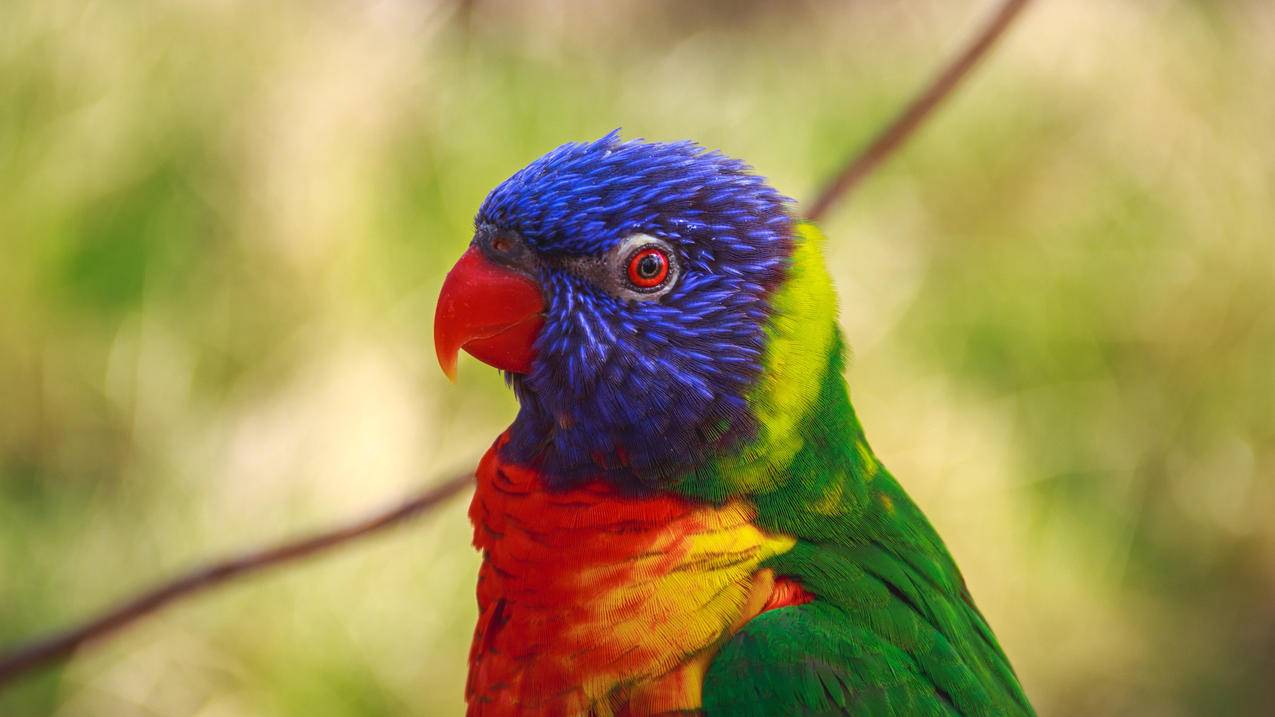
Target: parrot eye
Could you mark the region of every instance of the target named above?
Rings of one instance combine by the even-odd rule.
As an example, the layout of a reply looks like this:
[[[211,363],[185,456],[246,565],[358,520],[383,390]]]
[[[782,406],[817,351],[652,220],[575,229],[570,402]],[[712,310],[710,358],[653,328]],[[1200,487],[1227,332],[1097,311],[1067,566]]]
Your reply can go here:
[[[639,290],[649,290],[659,287],[668,277],[670,264],[668,256],[661,248],[653,246],[647,246],[632,253],[627,263],[627,276],[630,283]]]
[[[681,267],[673,246],[661,238],[641,233],[636,233],[629,236],[611,251],[607,260],[613,277],[604,283],[609,284],[611,293],[633,300],[646,301],[657,299],[670,291],[679,279]]]
[[[678,282],[682,269],[680,257],[670,243],[661,238],[641,233],[633,233],[603,255],[567,257],[556,261],[572,273],[585,279],[600,289],[620,299],[632,301],[655,301],[667,294]]]

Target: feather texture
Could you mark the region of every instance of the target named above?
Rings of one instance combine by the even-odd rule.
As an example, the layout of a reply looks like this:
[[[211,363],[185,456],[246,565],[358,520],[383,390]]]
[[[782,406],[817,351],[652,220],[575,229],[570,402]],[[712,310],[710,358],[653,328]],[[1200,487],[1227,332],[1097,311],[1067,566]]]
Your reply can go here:
[[[470,511],[477,546],[484,552],[478,590],[480,617],[473,643],[467,692],[471,715],[543,715],[608,714],[639,698],[671,706],[698,706],[703,670],[693,670],[695,681],[665,680],[658,687],[669,694],[656,694],[646,688],[719,644],[747,618],[759,612],[772,590],[754,586],[762,562],[792,547],[792,538],[759,530],[754,507],[741,500],[717,506],[668,495],[640,498],[624,495],[600,481],[565,490],[549,491],[537,471],[501,462],[499,449],[509,438],[503,435],[485,456],[477,472],[478,486]]]
[[[657,236],[675,248],[683,275],[659,301],[625,301],[547,259],[536,264],[548,308],[531,373],[511,378],[523,410],[481,463],[471,515],[483,561],[479,581],[480,620],[475,633],[467,692],[471,715],[640,715],[702,711],[710,715],[1031,715],[1032,707],[936,530],[873,453],[849,399],[834,291],[816,227],[793,221],[784,199],[740,163],[690,144],[623,143],[612,134],[594,143],[566,145],[527,167],[490,194],[478,222],[520,235],[537,253],[603,256],[634,231]]]

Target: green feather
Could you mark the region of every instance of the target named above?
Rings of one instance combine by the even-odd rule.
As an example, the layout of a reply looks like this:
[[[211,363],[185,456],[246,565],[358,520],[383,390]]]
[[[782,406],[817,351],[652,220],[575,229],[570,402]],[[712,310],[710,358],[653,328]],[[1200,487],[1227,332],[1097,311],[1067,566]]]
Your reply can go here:
[[[1002,649],[969,594],[959,570],[929,521],[872,453],[850,401],[844,377],[844,348],[836,320],[836,300],[821,251],[822,235],[810,224],[800,224],[787,281],[773,294],[764,374],[749,399],[760,426],[756,439],[731,456],[721,458],[683,478],[676,488],[684,494],[717,502],[744,495],[755,502],[761,528],[797,537],[795,548],[768,561],[777,574],[796,577],[815,598],[813,603],[766,612],[750,622],[722,648],[705,678],[704,699],[708,715],[1026,715],[1034,714]]]

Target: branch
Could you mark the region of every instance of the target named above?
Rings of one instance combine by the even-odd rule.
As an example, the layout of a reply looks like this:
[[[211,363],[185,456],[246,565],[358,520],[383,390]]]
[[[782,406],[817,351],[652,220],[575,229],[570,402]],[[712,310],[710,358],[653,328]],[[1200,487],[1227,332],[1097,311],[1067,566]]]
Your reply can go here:
[[[833,206],[847,195],[908,140],[934,111],[952,92],[1004,33],[1029,0],[1004,0],[997,11],[964,49],[937,74],[926,88],[918,95],[865,147],[850,157],[842,170],[820,193],[806,212],[806,220],[817,221],[823,218]]]
[[[383,531],[428,511],[471,484],[473,475],[469,473],[447,480],[392,508],[342,526],[269,548],[251,551],[198,568],[138,595],[77,626],[17,648],[0,657],[0,687],[25,673],[68,656],[82,645],[115,633],[179,600],[218,586],[237,577],[294,562],[338,545]]]
[[[249,552],[196,569],[138,595],[77,626],[18,647],[0,657],[0,687],[33,670],[66,657],[84,644],[107,637],[174,603],[235,579],[293,562],[385,530],[427,512],[471,484],[472,474],[452,478],[390,509],[349,524],[277,546]],[[1004,32],[1029,0],[1005,0],[1000,8],[969,46],[936,76],[929,86],[904,109],[869,145],[849,159],[844,169],[812,203],[805,217],[813,221],[819,219],[909,139],[936,107],[947,97]]]

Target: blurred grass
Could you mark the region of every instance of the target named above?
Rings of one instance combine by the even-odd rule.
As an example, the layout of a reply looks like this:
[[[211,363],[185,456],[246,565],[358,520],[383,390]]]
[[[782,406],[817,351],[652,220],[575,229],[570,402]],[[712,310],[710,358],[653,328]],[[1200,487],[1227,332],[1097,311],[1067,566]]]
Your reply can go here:
[[[434,368],[428,332],[440,277],[469,239],[471,216],[487,189],[551,146],[623,127],[627,136],[694,139],[750,160],[785,192],[804,199],[952,50],[986,3],[637,4],[571,7],[550,3],[294,2],[15,2],[0,4],[0,434],[0,645],[58,626],[197,560],[358,513],[472,462],[515,407],[495,374],[468,362],[454,388]],[[1264,714],[1275,701],[1275,485],[1275,141],[1274,10],[1261,1],[1121,3],[1040,3],[936,121],[827,225],[854,361],[850,379],[875,446],[939,525],[1043,714]],[[475,564],[461,502],[404,531],[300,567],[207,596],[0,695],[0,715],[427,715],[460,713]]]

